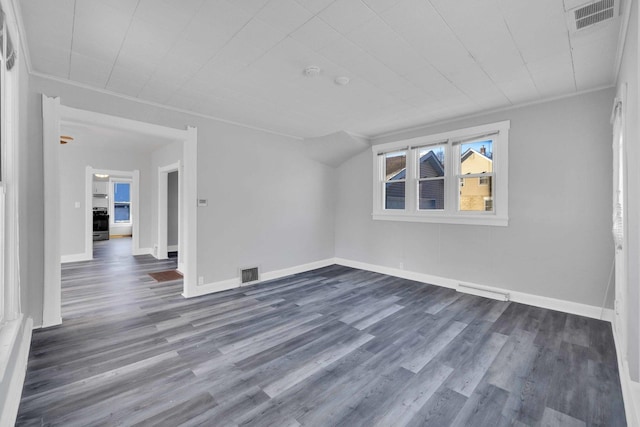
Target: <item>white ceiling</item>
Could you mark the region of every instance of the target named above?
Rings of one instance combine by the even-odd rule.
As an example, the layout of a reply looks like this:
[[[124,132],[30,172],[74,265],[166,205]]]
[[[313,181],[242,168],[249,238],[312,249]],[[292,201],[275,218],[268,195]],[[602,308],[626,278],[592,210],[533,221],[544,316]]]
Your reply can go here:
[[[612,85],[620,24],[620,16],[576,33],[570,32],[563,0],[108,0],[31,0],[19,2],[33,71],[140,99],[300,137],[316,137],[340,131],[372,136],[408,127]],[[315,64],[323,70],[317,78],[304,77],[303,68]],[[352,81],[344,87],[333,83],[336,76],[348,76]],[[573,5],[586,2],[565,0]]]

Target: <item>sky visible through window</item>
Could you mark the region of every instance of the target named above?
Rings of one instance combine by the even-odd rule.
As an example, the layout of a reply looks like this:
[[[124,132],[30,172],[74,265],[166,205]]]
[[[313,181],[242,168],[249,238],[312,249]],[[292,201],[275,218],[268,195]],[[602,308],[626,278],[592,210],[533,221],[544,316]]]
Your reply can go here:
[[[483,140],[485,141],[480,141],[462,144],[461,149],[461,155],[465,153],[468,149],[472,149],[477,152],[480,153],[483,146],[485,147],[486,153],[485,155],[489,158],[492,158],[492,148],[493,140]]]

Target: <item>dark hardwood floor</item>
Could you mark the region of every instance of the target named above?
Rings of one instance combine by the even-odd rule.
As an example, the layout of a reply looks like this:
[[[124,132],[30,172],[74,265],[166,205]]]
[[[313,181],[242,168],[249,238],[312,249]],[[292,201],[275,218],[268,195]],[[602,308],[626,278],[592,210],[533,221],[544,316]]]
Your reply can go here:
[[[35,331],[17,425],[90,426],[94,425],[313,426],[585,426],[626,426],[615,352],[609,323],[525,305],[491,300],[402,279],[339,266],[333,266],[253,286],[192,299],[183,299],[181,281],[157,283],[146,274],[175,267],[175,258],[160,262],[149,256],[130,257],[128,238],[97,243],[94,261],[63,265],[63,325]]]

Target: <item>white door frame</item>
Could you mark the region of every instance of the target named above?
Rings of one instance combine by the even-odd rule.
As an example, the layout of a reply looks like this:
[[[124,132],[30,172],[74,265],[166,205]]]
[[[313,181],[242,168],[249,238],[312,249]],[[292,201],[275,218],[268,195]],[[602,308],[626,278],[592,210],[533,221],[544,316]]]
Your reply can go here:
[[[627,216],[627,178],[625,129],[626,121],[625,113],[627,107],[625,103],[627,84],[623,84],[616,98],[612,114],[613,136],[613,205],[615,256],[614,254],[615,278],[614,283],[615,289],[614,312],[613,326],[617,335],[620,355],[624,363],[628,358],[628,329],[627,325],[628,317],[628,256],[627,243],[628,239]],[[616,227],[616,218],[618,223]]]
[[[178,197],[180,201],[181,192],[180,189],[182,179],[180,170],[181,162],[177,162],[164,166],[158,167],[158,221],[157,250],[156,257],[159,259],[168,259],[168,243],[167,239],[168,225],[168,174],[172,172],[178,172]],[[178,236],[178,263],[180,268],[181,246],[181,207],[179,203],[178,216],[179,229]]]
[[[122,129],[147,135],[183,141],[183,185],[184,193],[181,204],[183,214],[184,228],[181,251],[184,262],[183,275],[183,293],[185,297],[193,295],[197,285],[197,160],[197,128],[189,126],[184,130],[63,106],[58,97],[52,98],[42,94],[43,114],[43,138],[45,197],[44,249],[45,257],[44,264],[43,327],[61,324],[60,236],[59,168],[58,149],[61,122],[67,123],[91,125]],[[139,197],[138,190],[134,187],[134,197]]]
[[[48,213],[44,217],[44,275],[43,314],[42,327],[46,327],[61,324],[62,320],[61,313],[61,277],[60,254],[60,217],[58,151],[60,128],[60,99],[47,97],[43,95],[42,99],[43,119],[43,144],[44,166],[44,212]]]
[[[145,253],[140,251],[139,238],[139,170],[128,171],[124,171],[104,169],[97,169],[87,165],[86,172],[85,206],[91,207],[93,202],[92,186],[93,182],[93,175],[97,173],[129,179],[131,180],[131,192],[130,196],[131,204],[132,232],[132,255],[141,255]],[[85,224],[85,258],[89,260],[93,259],[93,228],[92,209],[87,209]]]

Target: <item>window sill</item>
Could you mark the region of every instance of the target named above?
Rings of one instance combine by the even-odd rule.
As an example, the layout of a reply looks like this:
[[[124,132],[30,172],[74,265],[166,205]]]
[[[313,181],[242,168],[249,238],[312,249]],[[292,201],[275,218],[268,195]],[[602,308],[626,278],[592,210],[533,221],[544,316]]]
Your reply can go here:
[[[373,220],[399,221],[406,222],[440,223],[447,224],[475,225],[494,226],[500,226],[507,227],[509,221],[508,217],[500,217],[493,215],[461,215],[455,216],[451,215],[423,214],[399,213],[372,213]]]
[[[22,324],[22,314],[18,319],[5,323],[0,326],[0,380],[4,382],[6,373],[13,353],[14,346],[18,339],[18,335]]]

